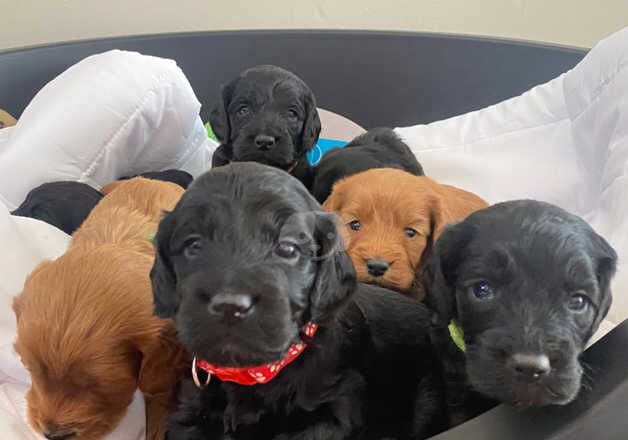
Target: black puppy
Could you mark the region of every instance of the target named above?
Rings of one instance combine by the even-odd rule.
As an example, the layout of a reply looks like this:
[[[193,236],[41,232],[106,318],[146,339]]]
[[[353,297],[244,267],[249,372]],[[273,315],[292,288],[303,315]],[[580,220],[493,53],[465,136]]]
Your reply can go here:
[[[13,215],[34,218],[50,224],[62,230],[68,234],[72,234],[83,222],[103,196],[99,191],[86,184],[72,181],[60,181],[42,184],[30,191],[21,205],[11,213]]]
[[[186,172],[181,170],[173,169],[169,169],[162,171],[157,171],[145,172],[137,175],[120,177],[122,178],[117,180],[125,180],[130,179],[137,176],[174,183],[186,189],[193,180],[193,176]]]
[[[583,371],[578,358],[609,309],[611,302],[610,282],[615,270],[617,257],[615,251],[582,219],[550,204],[526,200],[498,204],[472,214],[465,220],[447,228],[436,243],[426,274],[427,303],[435,312],[433,339],[442,352],[445,375],[449,379],[447,400],[450,405],[451,424],[457,424],[500,402],[524,406],[564,405],[575,399],[580,389]]]
[[[312,169],[307,160],[306,154],[315,146],[321,130],[321,126],[314,95],[310,89],[298,76],[284,69],[270,65],[262,65],[245,70],[239,76],[223,87],[220,101],[210,113],[210,122],[213,130],[221,144],[213,156],[212,167],[222,166],[233,161],[253,161],[273,166],[288,171],[310,188],[312,183],[313,174]]]
[[[172,212],[161,221],[156,237],[157,255],[151,274],[157,316],[175,319],[180,341],[194,357],[193,369],[197,385],[207,384],[201,391],[190,380],[182,386],[179,407],[170,417],[167,439],[287,439],[424,438],[441,428],[442,398],[436,376],[436,358],[429,344],[429,311],[421,304],[375,286],[357,285],[351,261],[341,246],[333,216],[324,211],[299,181],[279,169],[253,163],[237,163],[212,170],[195,180]]]
[[[372,129],[354,139],[343,148],[332,149],[324,155],[315,170],[315,178],[312,193],[319,202],[323,203],[331,193],[334,183],[345,177],[374,168],[398,168],[418,176],[424,175],[424,170],[410,149],[390,128],[381,127]]]

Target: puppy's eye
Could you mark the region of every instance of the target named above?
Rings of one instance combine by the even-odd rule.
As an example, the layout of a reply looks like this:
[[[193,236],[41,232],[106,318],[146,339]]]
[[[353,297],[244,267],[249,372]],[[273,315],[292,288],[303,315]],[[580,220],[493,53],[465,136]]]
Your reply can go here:
[[[277,255],[283,258],[289,259],[297,256],[299,252],[297,245],[291,242],[283,241],[285,242],[280,242],[276,250]]]
[[[203,243],[201,237],[196,236],[188,238],[184,244],[183,253],[186,258],[192,259],[198,256],[201,252],[203,248]]]
[[[586,310],[589,303],[588,297],[582,294],[574,294],[570,296],[570,297],[567,303],[568,308],[572,311],[577,312],[582,312]]]
[[[347,226],[352,230],[355,231],[359,231],[361,227],[361,224],[359,220],[354,220],[348,223],[347,222]]]
[[[475,283],[471,287],[472,292],[475,297],[482,300],[493,298],[494,294],[492,287],[485,281],[480,281]]]
[[[294,120],[298,119],[299,117],[298,113],[295,110],[291,109],[289,111],[288,109],[287,115],[289,119]]]
[[[243,105],[237,109],[236,114],[241,117],[248,115],[250,111],[249,107],[245,105]]]
[[[411,228],[405,228],[404,231],[405,235],[410,238],[411,238],[415,237],[418,233],[415,229]]]

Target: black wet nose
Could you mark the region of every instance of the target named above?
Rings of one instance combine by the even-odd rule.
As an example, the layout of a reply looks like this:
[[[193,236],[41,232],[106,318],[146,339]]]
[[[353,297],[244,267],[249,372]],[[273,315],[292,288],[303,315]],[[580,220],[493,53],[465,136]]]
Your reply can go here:
[[[378,277],[384,275],[388,269],[390,265],[387,261],[380,259],[370,259],[366,260],[366,264],[368,273],[373,276]]]
[[[551,370],[551,365],[548,357],[544,354],[532,354],[514,353],[509,360],[509,364],[516,374],[525,378],[526,379],[536,381],[549,374]]]
[[[48,432],[44,434],[45,438],[49,440],[68,440],[74,437],[74,433],[71,433],[57,434],[53,432]]]
[[[258,149],[265,151],[269,150],[275,145],[275,141],[276,141],[275,137],[266,135],[257,135],[254,141]]]
[[[244,294],[219,293],[212,298],[208,306],[209,312],[216,315],[222,315],[223,318],[232,320],[234,319],[238,320],[243,319],[250,314],[253,308],[253,302],[250,295]]]

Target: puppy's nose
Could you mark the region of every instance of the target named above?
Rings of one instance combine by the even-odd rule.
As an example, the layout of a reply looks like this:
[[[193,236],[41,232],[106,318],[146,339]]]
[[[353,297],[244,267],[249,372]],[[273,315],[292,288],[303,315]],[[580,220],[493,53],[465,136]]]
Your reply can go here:
[[[45,438],[49,440],[68,440],[74,437],[75,434],[70,432],[70,433],[59,434],[52,432],[46,432],[48,433],[44,433]]]
[[[548,356],[544,354],[533,354],[515,353],[510,358],[508,362],[509,366],[514,370],[516,374],[521,376],[528,380],[536,381],[549,374],[551,370],[551,365]]]
[[[390,264],[386,261],[381,259],[367,259],[366,262],[367,270],[370,275],[377,277],[383,276],[389,268]]]
[[[264,135],[257,135],[254,141],[258,149],[265,151],[267,151],[271,149],[275,144],[276,139],[272,136]]]
[[[251,296],[246,294],[223,293],[219,293],[210,300],[208,307],[210,313],[217,315],[222,315],[223,318],[230,320],[236,319],[237,320],[243,319],[250,314],[253,308],[253,301]]]

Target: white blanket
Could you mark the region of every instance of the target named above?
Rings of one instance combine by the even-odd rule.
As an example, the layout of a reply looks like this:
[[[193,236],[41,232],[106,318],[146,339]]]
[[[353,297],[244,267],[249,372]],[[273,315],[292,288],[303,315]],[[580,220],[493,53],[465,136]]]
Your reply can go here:
[[[198,114],[200,106],[182,72],[174,62],[127,52],[114,51],[87,58],[51,82],[35,97],[14,128],[0,130],[0,241],[5,252],[0,253],[0,431],[3,439],[37,439],[25,420],[24,395],[30,379],[10,346],[15,336],[15,322],[10,305],[12,296],[20,290],[27,274],[42,259],[53,258],[64,251],[69,238],[53,227],[37,221],[9,216],[8,211],[16,207],[31,188],[51,180],[79,180],[98,187],[120,176],[147,170],[179,168],[197,175],[208,168],[215,144],[208,142]],[[575,69],[516,98],[479,111],[432,124],[396,129],[411,146],[431,177],[472,190],[492,202],[516,198],[535,198],[557,204],[584,217],[615,246],[620,255],[620,270],[614,285],[615,300],[609,317],[598,336],[628,316],[628,266],[622,261],[628,250],[628,135],[628,29],[600,43]],[[143,400],[137,395],[125,419],[108,440],[143,440]]]
[[[538,86],[519,96],[481,110],[430,124],[396,129],[416,154],[427,174],[443,182],[453,184],[477,193],[491,203],[513,199],[530,198],[551,202],[583,217],[614,246],[619,255],[619,269],[613,285],[614,300],[610,313],[597,334],[596,339],[628,317],[628,27],[602,41],[573,69],[548,83]]]

